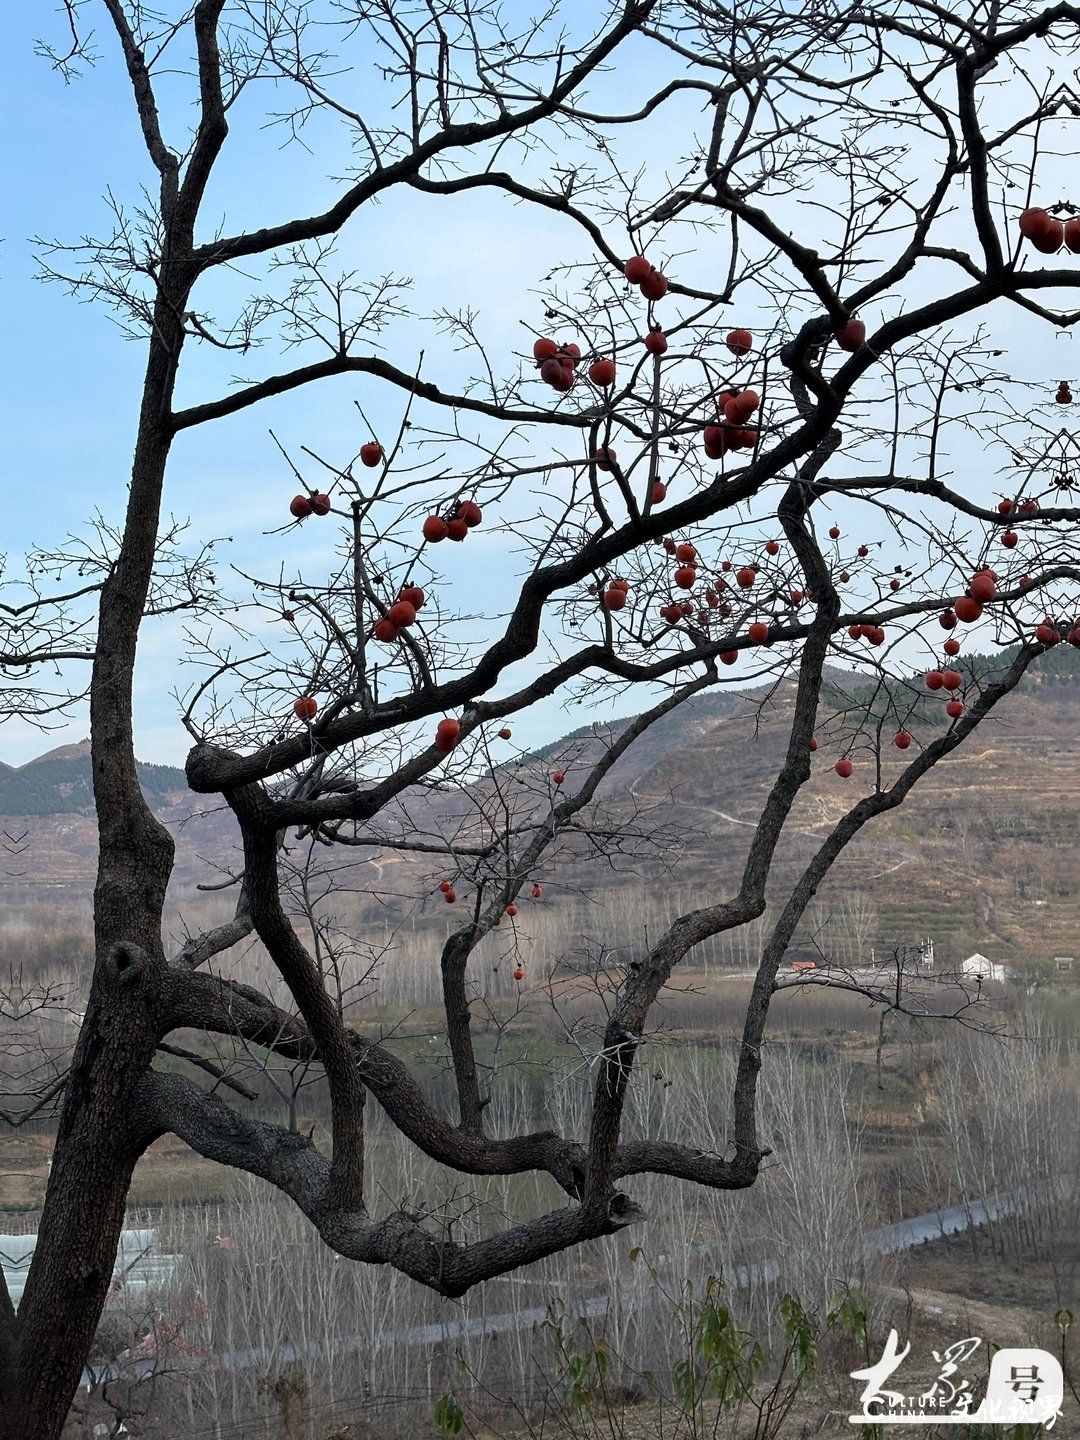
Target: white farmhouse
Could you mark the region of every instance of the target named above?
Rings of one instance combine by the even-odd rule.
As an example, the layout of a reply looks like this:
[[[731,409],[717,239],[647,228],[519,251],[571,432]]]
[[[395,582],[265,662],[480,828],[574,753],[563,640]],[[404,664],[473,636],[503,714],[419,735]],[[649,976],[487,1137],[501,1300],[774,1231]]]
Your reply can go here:
[[[977,951],[961,963],[961,973],[966,978],[976,979],[984,982],[988,981],[1005,982],[1007,973],[1006,967],[1003,963],[993,962]]]

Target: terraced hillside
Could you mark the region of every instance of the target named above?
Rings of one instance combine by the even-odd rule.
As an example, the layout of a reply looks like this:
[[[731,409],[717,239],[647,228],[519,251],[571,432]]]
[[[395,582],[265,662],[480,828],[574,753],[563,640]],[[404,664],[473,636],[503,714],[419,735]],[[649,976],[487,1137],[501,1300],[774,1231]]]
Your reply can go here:
[[[1039,661],[1039,669],[965,748],[937,768],[900,810],[871,824],[838,863],[798,940],[800,951],[810,955],[840,946],[862,948],[930,936],[945,964],[977,949],[1016,966],[1052,967],[1054,955],[1080,953],[1080,888],[1077,884],[1080,802],[1080,658],[1064,644]],[[659,917],[673,905],[720,894],[735,885],[758,810],[784,753],[793,692],[787,685],[763,702],[762,692],[726,691],[701,699],[657,726],[612,770],[600,794],[608,824],[636,826],[643,811],[662,838],[647,854],[598,858],[579,840],[572,862],[543,875],[546,905],[580,905],[583,891],[596,895],[598,912],[614,916],[647,906]],[[6,924],[55,922],[63,915],[85,921],[95,856],[87,754],[81,745],[56,752],[17,770],[0,769],[0,892],[5,898]],[[236,865],[235,837],[228,812],[186,792],[181,771],[147,766],[145,776],[151,800],[177,836],[179,862],[173,894],[184,913],[227,900],[191,899],[195,881],[213,880]],[[346,910],[351,923],[386,926],[409,914],[411,925],[441,933],[452,918],[432,892],[437,876],[428,861],[399,857],[390,848],[351,855]],[[873,782],[873,758],[855,750],[856,774],[844,783],[831,768],[843,744],[843,724],[823,718],[813,777],[800,796],[773,876],[773,894],[783,893],[839,815]],[[568,771],[568,785],[608,733],[589,726],[509,766],[524,813],[549,803],[547,776],[556,764]],[[495,788],[489,776],[464,789],[409,796],[388,831],[453,823],[464,840]],[[917,744],[938,733],[941,718],[933,709],[909,722]],[[900,754],[885,746],[885,778],[902,764]],[[863,680],[835,672],[836,696]]]

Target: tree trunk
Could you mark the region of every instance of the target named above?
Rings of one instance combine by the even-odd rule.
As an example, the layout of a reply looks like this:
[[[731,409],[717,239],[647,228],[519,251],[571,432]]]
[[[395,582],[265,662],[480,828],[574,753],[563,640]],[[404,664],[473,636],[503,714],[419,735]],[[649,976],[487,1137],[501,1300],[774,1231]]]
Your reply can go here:
[[[174,853],[173,839],[147,807],[136,774],[132,728],[132,682],[137,641],[154,567],[163,481],[172,438],[169,415],[176,365],[183,340],[184,287],[158,301],[146,373],[123,542],[102,592],[90,697],[93,779],[100,845],[94,907],[96,956],[93,982],[66,1089],[36,1247],[15,1329],[16,1359],[0,1373],[0,1440],[57,1440],[63,1428],[109,1291],[134,1165],[155,1133],[133,1113],[130,1098],[137,1080],[148,1070],[163,1029],[169,977],[162,949],[162,911]]]
[[[55,1440],[61,1431],[108,1294],[134,1165],[152,1134],[139,1126],[128,1099],[134,1083],[151,1063],[160,1030],[154,996],[158,967],[120,945],[110,959],[97,967],[57,1137],[37,1245],[18,1322],[19,1362],[14,1396],[0,1393],[0,1440]]]

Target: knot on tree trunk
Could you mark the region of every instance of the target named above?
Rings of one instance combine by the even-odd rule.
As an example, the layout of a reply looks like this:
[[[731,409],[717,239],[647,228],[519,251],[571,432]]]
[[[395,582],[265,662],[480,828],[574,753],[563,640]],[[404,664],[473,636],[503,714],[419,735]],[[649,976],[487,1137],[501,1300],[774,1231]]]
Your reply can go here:
[[[608,1219],[613,1227],[619,1228],[642,1221],[647,1218],[647,1212],[629,1196],[621,1192],[617,1192],[612,1195],[608,1205]]]
[[[121,941],[113,944],[108,953],[105,963],[105,975],[115,983],[121,985],[129,985],[139,978],[145,971],[149,957],[141,947],[129,941]]]

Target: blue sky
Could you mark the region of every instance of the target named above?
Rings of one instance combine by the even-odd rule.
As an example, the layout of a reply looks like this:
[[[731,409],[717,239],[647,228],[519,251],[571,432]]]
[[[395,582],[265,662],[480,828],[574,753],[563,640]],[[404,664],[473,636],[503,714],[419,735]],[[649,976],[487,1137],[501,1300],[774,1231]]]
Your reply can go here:
[[[138,203],[140,185],[154,184],[114,38],[91,5],[84,13],[98,29],[99,62],[68,86],[33,54],[34,40],[50,22],[44,6],[8,6],[0,22],[4,52],[14,57],[0,101],[5,140],[0,162],[4,244],[0,252],[0,321],[4,336],[0,419],[5,439],[0,480],[6,500],[2,544],[14,575],[19,554],[29,546],[59,544],[94,507],[115,522],[124,506],[143,357],[142,345],[125,340],[102,308],[78,303],[58,285],[38,282],[31,235],[70,240],[105,229],[109,187],[125,205]],[[433,199],[409,193],[366,208],[342,236],[341,259],[366,274],[411,276],[417,309],[475,304],[483,337],[495,358],[527,348],[522,322],[542,329],[541,277],[553,262],[587,255],[573,229],[556,216],[488,194]],[[366,437],[352,402],[360,399],[384,435],[396,424],[403,400],[370,381],[333,380],[180,437],[173,451],[165,511],[192,518],[192,537],[229,536],[224,558],[246,569],[319,563],[331,549],[332,532],[310,523],[286,536],[266,536],[282,519],[295,486],[267,432],[270,425],[293,451],[305,442],[334,457],[350,457]],[[242,99],[206,205],[204,234],[221,214],[229,231],[322,208],[336,196],[348,156],[337,131],[317,121],[308,137],[315,154],[281,147],[282,132],[258,125],[265,94]],[[180,623],[147,624],[141,644],[137,694],[137,749],[145,759],[178,762],[189,745],[168,692],[179,682]],[[506,608],[516,563],[505,536],[479,532],[453,554],[440,554],[460,610],[482,616]],[[272,352],[244,359],[189,345],[177,400],[182,405],[224,394],[234,373],[256,377],[283,367]],[[387,353],[406,368],[425,350],[429,377],[451,389],[464,366],[447,341],[421,320],[395,326]],[[998,342],[1019,348],[1018,371],[1056,376],[1073,347],[1042,336],[1034,348],[1035,323],[1001,308],[992,317]],[[0,758],[14,764],[87,732],[84,715],[47,737],[16,719],[0,731]],[[566,716],[553,701],[515,722],[515,736],[523,745],[542,742],[581,722],[579,710]],[[617,74],[597,83],[628,106],[635,86],[653,79],[638,47],[621,58]],[[694,105],[670,108],[645,140],[641,158],[669,158],[670,134],[693,123]],[[186,87],[165,81],[161,106],[167,135],[180,135],[190,114]],[[722,255],[706,236],[684,266],[705,278]],[[233,286],[216,280],[199,305],[226,312]],[[807,224],[797,206],[787,211],[793,223]]]
[[[0,484],[8,497],[2,543],[14,577],[20,553],[32,546],[57,544],[96,507],[113,522],[123,513],[144,353],[140,344],[125,339],[101,306],[77,303],[60,285],[39,282],[32,236],[73,240],[108,226],[107,190],[130,206],[153,180],[113,38],[91,8],[100,60],[68,85],[31,51],[48,17],[24,5],[4,14],[4,50],[19,57],[0,102],[6,141],[0,163],[6,234],[0,257],[0,321],[5,335],[1,416],[5,438]],[[483,332],[494,351],[523,349],[522,319],[541,324],[542,304],[534,290],[542,273],[544,243],[566,247],[569,229],[556,218],[486,195],[434,200],[407,194],[367,208],[342,239],[341,255],[373,276],[388,273],[411,276],[419,307],[471,302],[483,306]],[[343,379],[326,382],[181,437],[174,448],[166,496],[166,512],[192,517],[192,537],[231,536],[224,557],[250,568],[269,559],[264,531],[281,523],[296,487],[268,434],[269,425],[294,450],[308,442],[327,454],[352,455],[364,438],[353,399],[388,430],[397,421],[403,399],[372,382]],[[325,177],[344,168],[347,154],[333,130],[308,137],[321,146],[315,159],[298,147],[282,150],[280,132],[261,132],[241,103],[204,212],[210,223],[227,210],[229,229],[276,221],[330,204],[341,188]],[[178,621],[147,624],[139,648],[137,748],[148,759],[178,762],[190,744],[167,693],[177,680]],[[191,345],[185,353],[178,405],[217,397],[237,373],[254,378],[285,367],[279,356],[257,354],[243,360]],[[509,572],[490,537],[475,535],[466,554],[445,556],[461,609],[481,613],[492,606],[493,565]],[[459,363],[430,326],[408,321],[394,331],[391,356],[408,366],[426,349],[429,375],[452,383]],[[48,735],[14,719],[0,733],[0,758],[15,764],[86,732],[85,717]],[[274,542],[287,563],[317,562],[331,546],[331,531],[309,524]],[[552,705],[517,727],[522,740],[550,738],[567,726]],[[180,135],[185,112],[165,86],[165,134]],[[218,286],[202,303],[220,300],[229,287]]]

